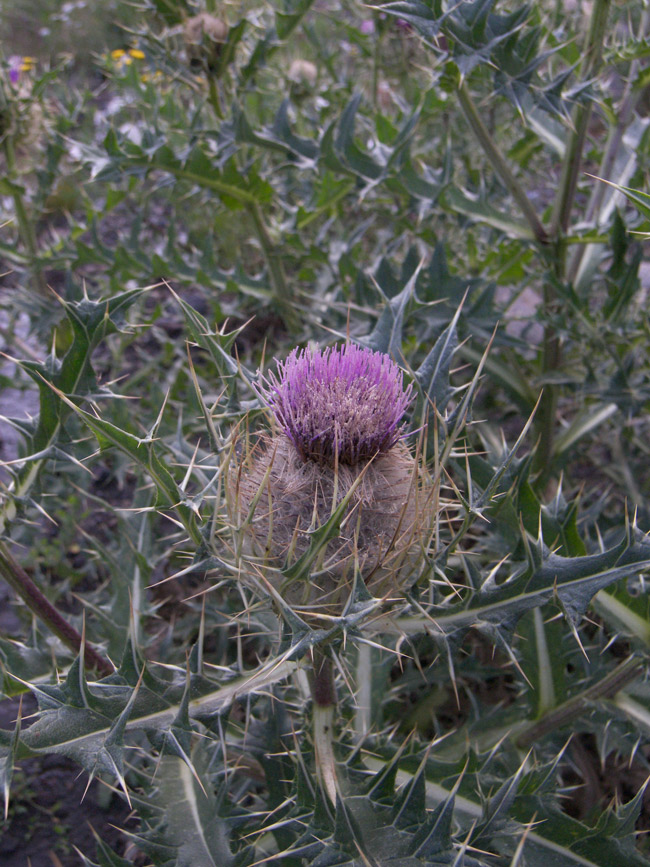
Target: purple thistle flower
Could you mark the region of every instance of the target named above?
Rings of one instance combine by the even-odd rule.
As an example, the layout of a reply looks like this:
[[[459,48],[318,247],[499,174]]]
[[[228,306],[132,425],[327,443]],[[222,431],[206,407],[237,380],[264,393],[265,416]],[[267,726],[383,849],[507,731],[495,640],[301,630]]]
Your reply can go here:
[[[279,425],[303,459],[332,466],[337,462],[353,466],[378,454],[388,452],[402,436],[401,420],[412,398],[412,385],[404,389],[401,369],[385,354],[351,345],[329,347],[324,350],[294,349],[284,362],[277,361],[278,374],[270,373],[263,381],[261,395],[274,413]]]

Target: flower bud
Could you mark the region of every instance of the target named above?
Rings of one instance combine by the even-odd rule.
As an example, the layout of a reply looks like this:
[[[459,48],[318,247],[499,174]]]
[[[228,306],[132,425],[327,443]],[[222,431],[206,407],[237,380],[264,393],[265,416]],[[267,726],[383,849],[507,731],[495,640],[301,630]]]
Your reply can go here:
[[[203,12],[186,20],[183,33],[188,59],[192,67],[206,67],[212,71],[216,68],[221,52],[223,44],[228,40],[228,27],[222,20],[206,12]]]
[[[316,65],[310,61],[302,59],[294,59],[291,64],[288,71],[288,78],[296,84],[311,87],[315,86],[318,74]]]
[[[284,362],[277,362],[277,371],[261,380],[258,393],[274,414],[280,432],[262,436],[244,455],[240,464],[229,476],[235,520],[243,526],[255,503],[252,520],[245,528],[248,553],[263,563],[280,568],[291,564],[309,549],[313,531],[325,523],[345,497],[349,498],[338,536],[331,539],[312,568],[309,580],[273,581],[282,596],[304,616],[323,614],[339,616],[348,598],[356,568],[374,595],[392,595],[409,577],[422,546],[421,535],[429,521],[427,492],[420,468],[403,441],[401,420],[412,398],[412,387],[403,388],[401,369],[385,354],[348,345],[319,350],[294,350]]]

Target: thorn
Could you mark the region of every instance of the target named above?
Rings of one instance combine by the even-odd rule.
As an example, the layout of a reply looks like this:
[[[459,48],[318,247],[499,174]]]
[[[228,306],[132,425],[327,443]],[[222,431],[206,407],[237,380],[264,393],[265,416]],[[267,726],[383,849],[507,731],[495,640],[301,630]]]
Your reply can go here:
[[[88,780],[80,800],[80,803],[83,803],[88,792],[90,786],[94,778],[94,776],[91,772],[88,777]]]

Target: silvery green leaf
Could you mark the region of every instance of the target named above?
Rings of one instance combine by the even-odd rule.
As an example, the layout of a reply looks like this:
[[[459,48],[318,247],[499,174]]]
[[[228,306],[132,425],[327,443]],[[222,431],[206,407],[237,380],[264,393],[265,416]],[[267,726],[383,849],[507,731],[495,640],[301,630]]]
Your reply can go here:
[[[186,761],[171,755],[166,755],[161,758],[156,771],[154,787],[150,795],[151,804],[160,809],[159,827],[157,835],[159,845],[164,841],[175,855],[167,863],[176,867],[227,867],[235,863],[229,845],[227,824],[219,814],[217,802],[212,790],[212,782],[205,774],[205,754],[199,743],[191,757],[194,774]]]

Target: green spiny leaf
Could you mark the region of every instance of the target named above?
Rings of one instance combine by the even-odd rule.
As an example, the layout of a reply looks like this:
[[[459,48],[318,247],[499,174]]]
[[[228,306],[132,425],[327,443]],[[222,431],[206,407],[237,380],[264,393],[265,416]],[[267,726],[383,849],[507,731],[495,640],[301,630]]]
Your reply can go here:
[[[110,733],[113,723],[127,707],[134,692],[117,674],[91,686],[93,709],[67,704],[64,688],[31,685],[42,709],[41,715],[21,736],[21,743],[30,750],[58,753],[72,757],[92,773],[96,754]],[[189,717],[194,719],[217,713],[226,709],[234,699],[265,688],[296,670],[297,664],[290,660],[295,651],[291,650],[241,677],[234,677],[225,684],[219,684],[205,678],[193,680],[194,693],[189,703]],[[123,725],[126,731],[163,732],[177,719],[185,690],[183,685],[158,683],[154,689],[146,687],[146,674]]]
[[[192,754],[193,774],[186,762],[175,756],[163,755],[156,770],[156,786],[150,796],[152,803],[161,809],[160,827],[156,836],[165,841],[175,853],[174,864],[179,867],[229,867],[235,863],[229,844],[229,831],[226,821],[220,816],[211,781],[206,776],[207,759],[199,741]]]
[[[446,406],[454,391],[450,384],[450,373],[451,363],[458,346],[457,325],[461,310],[460,306],[452,321],[438,338],[420,366],[415,373],[415,377],[422,391],[423,398],[427,404],[434,404],[439,413],[444,413]]]

